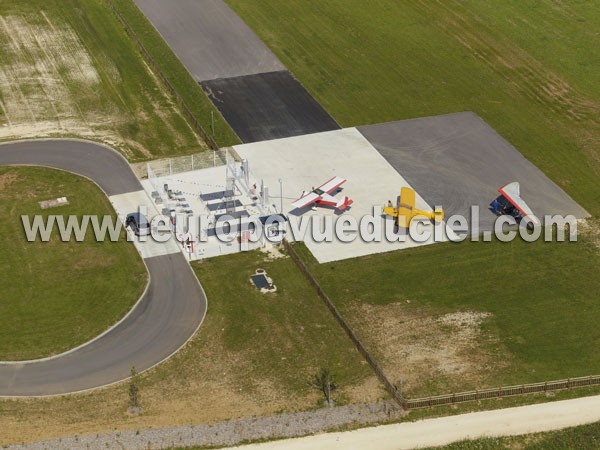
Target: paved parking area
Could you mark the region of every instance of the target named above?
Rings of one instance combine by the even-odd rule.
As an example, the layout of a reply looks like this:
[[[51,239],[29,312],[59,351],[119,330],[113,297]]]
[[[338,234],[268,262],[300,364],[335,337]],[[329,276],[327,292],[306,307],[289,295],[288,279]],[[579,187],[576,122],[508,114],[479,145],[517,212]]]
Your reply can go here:
[[[521,186],[521,195],[539,218],[547,214],[572,214],[579,218],[588,217],[588,213],[476,114],[466,112],[359,127],[358,129],[392,166],[431,204],[443,206],[447,217],[454,214],[464,215],[468,218],[471,205],[479,205],[481,230],[492,230],[495,217],[488,209],[489,203],[499,195],[496,189],[512,181],[518,181]]]
[[[112,196],[109,199],[122,223],[125,223],[127,215],[138,211],[140,207],[145,209],[147,218],[150,222],[155,216],[160,214],[144,190],[138,191]],[[143,259],[161,256],[182,252],[180,248],[173,237],[171,232],[166,233],[171,238],[166,242],[156,242],[150,235],[143,238],[139,238],[128,230],[129,235]]]
[[[350,215],[359,221],[366,216],[373,216],[382,227],[385,222],[392,224],[392,220],[381,215],[381,207],[389,200],[395,201],[401,187],[410,185],[355,128],[346,129],[236,146],[236,150],[241,157],[248,159],[251,175],[258,180],[264,180],[265,185],[269,187],[272,202],[279,210],[279,203],[283,202],[283,210],[292,220],[331,216],[334,220]],[[407,238],[406,242],[390,242],[385,238],[380,242],[366,242],[359,237],[351,242],[343,242],[337,239],[332,242],[318,242],[312,234],[312,223],[302,239],[319,262],[327,262],[429,244],[432,240],[421,243]],[[337,175],[348,179],[338,196],[347,195],[354,201],[350,209],[342,214],[333,209],[320,207],[315,210],[308,208],[300,210],[293,208],[291,204],[305,190],[316,187]],[[427,210],[431,207],[417,194],[417,207]],[[280,194],[279,178],[282,182]]]

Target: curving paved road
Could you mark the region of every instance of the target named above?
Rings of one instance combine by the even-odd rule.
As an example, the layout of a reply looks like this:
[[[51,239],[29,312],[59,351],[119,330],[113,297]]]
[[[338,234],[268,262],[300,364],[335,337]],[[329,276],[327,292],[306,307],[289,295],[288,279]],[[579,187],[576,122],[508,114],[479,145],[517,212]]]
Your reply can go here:
[[[150,275],[150,282],[145,293],[125,319],[105,334],[81,347],[53,358],[25,363],[10,363],[0,362],[0,396],[42,396],[69,393],[99,387],[126,379],[133,365],[139,372],[149,369],[177,352],[194,334],[202,322],[207,308],[206,297],[195,275],[181,253],[143,259]],[[142,190],[142,186],[123,157],[110,149],[90,142],[62,141],[21,142],[0,145],[0,165],[38,165],[66,170],[93,179],[109,196]]]

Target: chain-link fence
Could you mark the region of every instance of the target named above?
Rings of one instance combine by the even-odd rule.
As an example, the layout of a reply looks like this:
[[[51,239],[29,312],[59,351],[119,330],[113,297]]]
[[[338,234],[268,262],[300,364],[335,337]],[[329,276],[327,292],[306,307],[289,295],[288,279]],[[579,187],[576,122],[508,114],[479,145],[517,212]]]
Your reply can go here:
[[[156,177],[167,176],[179,173],[214,167],[221,166],[226,164],[226,159],[227,149],[218,149],[220,150],[210,151],[184,156],[151,161],[147,163],[147,177],[151,171]]]

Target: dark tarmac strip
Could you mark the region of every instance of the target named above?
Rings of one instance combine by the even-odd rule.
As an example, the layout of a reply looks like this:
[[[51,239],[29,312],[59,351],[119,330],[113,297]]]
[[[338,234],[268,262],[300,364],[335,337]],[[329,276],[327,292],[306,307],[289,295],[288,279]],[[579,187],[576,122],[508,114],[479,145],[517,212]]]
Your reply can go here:
[[[339,125],[296,79],[287,70],[253,75],[207,81],[201,83],[203,89],[236,133],[243,143],[248,143],[341,129]]]
[[[16,397],[21,396],[41,396],[70,393],[103,386],[126,379],[134,366],[139,373],[163,361],[175,353],[193,336],[205,317],[207,306],[207,299],[196,277],[183,255],[178,253],[144,259],[151,279],[148,288],[139,301],[123,320],[103,335],[76,349],[48,359],[22,363],[10,363],[0,362],[0,396]],[[107,148],[91,143],[75,141],[34,141],[0,145],[0,165],[37,165],[67,170],[92,179],[109,195],[119,194],[141,190],[141,185],[122,156]]]
[[[431,206],[442,205],[447,218],[454,214],[464,215],[468,220],[472,204],[480,207],[480,229],[492,231],[496,217],[488,209],[489,203],[499,195],[497,189],[510,182],[519,181],[521,188],[521,196],[540,219],[547,214],[573,215],[577,218],[589,217],[589,213],[578,204],[478,116],[471,111],[360,127],[357,128],[381,154],[412,186]]]
[[[127,161],[117,152],[97,144],[83,141],[67,140],[49,140],[45,141],[26,141],[4,144],[0,144],[0,165],[34,165],[43,166],[65,170],[87,177],[97,183],[107,196],[115,195],[142,190],[142,185],[132,171]]]
[[[261,40],[223,0],[134,0],[139,9],[143,12],[194,78],[201,86],[243,143],[247,143],[308,134],[339,129],[339,125],[292,75]]]

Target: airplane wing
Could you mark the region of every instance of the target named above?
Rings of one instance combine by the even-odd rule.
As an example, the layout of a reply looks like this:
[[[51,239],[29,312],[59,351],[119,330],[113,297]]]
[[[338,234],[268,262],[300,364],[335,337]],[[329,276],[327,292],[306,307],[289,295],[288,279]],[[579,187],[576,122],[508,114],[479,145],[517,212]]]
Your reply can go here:
[[[324,205],[333,206],[337,208],[338,210],[342,211],[349,207],[353,202],[353,200],[349,199],[346,195],[341,198],[337,198],[325,193],[320,196],[322,197],[316,202],[320,205]]]
[[[348,180],[338,176],[333,177],[333,178],[326,182],[317,189],[320,190],[327,194],[331,194],[340,186]]]
[[[414,190],[410,188],[406,187],[402,187],[400,197],[398,204],[398,209],[397,224],[402,227],[407,228],[409,227],[411,220],[413,216],[413,210],[415,206],[416,200],[416,195]]]
[[[402,187],[401,190],[399,205],[399,210],[405,209],[410,212],[415,207],[416,201],[416,195],[414,190],[410,188],[406,187]]]
[[[539,221],[530,208],[526,203],[520,196],[520,184],[517,182],[512,182],[498,189],[499,192],[517,209],[522,213],[524,217],[527,217],[534,222],[539,223]]]
[[[302,208],[314,203],[320,200],[322,197],[316,193],[317,192],[312,191],[291,203],[296,208]]]

